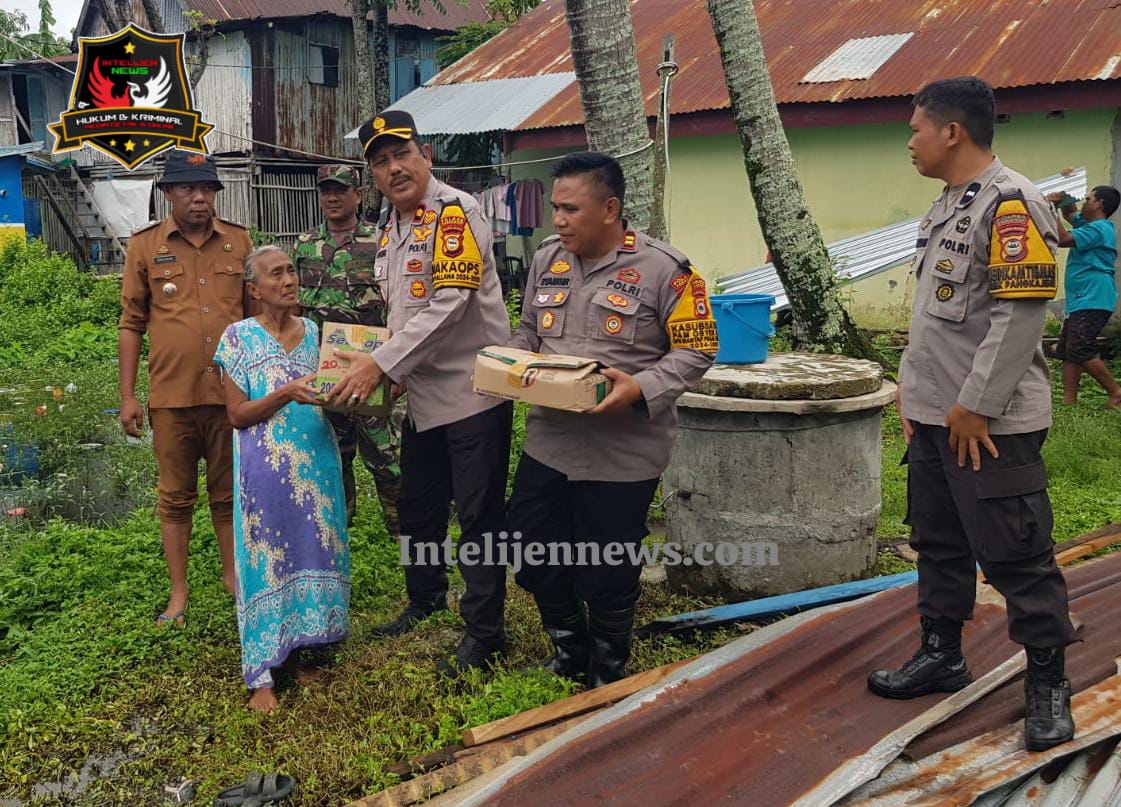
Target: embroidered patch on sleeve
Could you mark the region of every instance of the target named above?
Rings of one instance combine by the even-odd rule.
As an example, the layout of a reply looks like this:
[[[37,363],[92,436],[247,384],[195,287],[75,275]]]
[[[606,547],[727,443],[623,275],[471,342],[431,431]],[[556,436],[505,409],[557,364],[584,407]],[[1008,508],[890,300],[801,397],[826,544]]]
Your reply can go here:
[[[709,297],[704,279],[691,267],[692,274],[688,282],[688,290],[684,288],[666,324],[666,328],[671,349],[691,349],[715,355],[718,348],[718,337],[716,324],[711,312]]]
[[[433,289],[456,287],[476,290],[480,288],[484,263],[479,246],[462,207],[454,203],[449,203],[443,209],[438,220],[435,253],[432,262]]]
[[[1056,261],[1022,198],[1002,198],[993,217],[988,274],[990,295],[1002,299],[1053,299],[1057,294]]]

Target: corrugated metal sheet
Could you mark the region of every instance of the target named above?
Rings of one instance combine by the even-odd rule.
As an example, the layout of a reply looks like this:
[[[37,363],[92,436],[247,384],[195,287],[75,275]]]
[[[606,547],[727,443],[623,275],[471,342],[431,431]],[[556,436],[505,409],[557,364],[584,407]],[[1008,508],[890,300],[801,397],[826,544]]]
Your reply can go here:
[[[831,243],[827,247],[838,276],[847,282],[854,282],[886,271],[907,261],[913,256],[921,218],[916,218]],[[769,294],[776,298],[771,311],[784,310],[790,303],[773,264],[768,263],[741,273],[718,279],[715,284],[720,294],[741,293]],[[1068,176],[1056,175],[1037,181],[1037,186],[1045,193],[1063,191],[1077,197],[1085,195],[1087,188],[1087,176],[1085,168],[1080,168]]]
[[[551,100],[558,92],[575,80],[575,73],[560,73],[529,77],[418,88],[393,104],[391,108],[405,110],[413,115],[419,131],[424,134],[458,134],[509,130],[514,128],[524,119]],[[356,137],[357,129],[353,129],[346,137]]]
[[[521,761],[509,764],[488,784],[464,799],[464,804],[519,805],[538,802],[543,792],[551,805],[606,804],[642,807],[652,804],[789,805],[849,759],[867,752],[878,740],[943,699],[938,694],[909,701],[888,701],[869,694],[864,680],[868,670],[897,664],[913,651],[917,637],[913,587],[886,592],[847,607],[808,614],[790,630],[760,646],[741,640],[720,650],[718,663],[702,658],[656,688],[640,693],[600,719],[590,720]],[[1066,570],[1072,612],[1082,623],[1081,642],[1068,648],[1068,674],[1074,685],[1085,731],[1121,730],[1121,690],[1116,680],[1095,693],[1089,689],[1116,673],[1115,658],[1121,654],[1121,635],[1116,630],[1116,615],[1121,609],[1121,553]],[[990,732],[999,733],[1009,745],[1021,742],[1022,682],[1012,681],[935,729],[943,743],[931,753]],[[974,675],[979,677],[1021,650],[1008,640],[1004,611],[985,596],[964,633],[965,652]],[[1010,713],[993,700],[1004,690],[1019,691],[1019,708]],[[1026,755],[1021,748],[1006,780],[991,779],[988,790],[1032,771],[1012,769]],[[964,725],[969,734],[953,740]]]
[[[933,76],[977,74],[998,88],[1121,78],[1121,5],[1107,0],[1052,0],[1044,4],[1015,0],[916,0],[907,3],[875,0],[755,0],[771,80],[780,104],[823,102],[911,95]],[[632,14],[647,115],[656,114],[658,84],[655,68],[661,58],[661,42],[666,33],[676,33],[676,50],[680,71],[674,80],[671,109],[674,114],[729,107],[719,54],[704,0],[632,0]],[[437,76],[433,82],[442,84],[516,77],[572,70],[563,0],[548,0],[513,26]],[[911,32],[915,35],[868,79],[809,84],[800,82],[807,72],[849,39]],[[523,123],[521,129],[580,124],[583,119],[577,88],[573,85],[558,95],[550,105]]]
[[[318,14],[326,14],[350,19],[350,12],[347,0],[184,0],[188,9],[201,11],[206,18],[224,22],[245,20],[312,16]],[[489,18],[485,0],[469,0],[464,6],[457,0],[442,0],[443,12],[427,0],[419,12],[409,11],[401,1],[389,10],[390,26],[413,26],[425,29],[451,31],[472,22],[486,22]]]
[[[1058,775],[1051,769],[1035,773],[1020,783],[1014,783],[985,795],[974,802],[975,807],[1098,807],[1121,804],[1121,742],[1111,740],[1080,753],[1068,760],[1060,762],[1062,769]]]
[[[879,68],[893,56],[914,34],[908,33],[851,39],[845,42],[821,62],[815,66],[802,78],[802,82],[823,83],[845,80],[861,80],[871,78]]]
[[[219,65],[243,65],[243,69],[229,67],[206,69],[193,92],[194,106],[202,112],[204,120],[214,125],[216,130],[206,136],[207,147],[214,153],[248,152],[252,144],[221,133],[226,132],[241,138],[252,138],[252,64],[250,48],[243,31],[231,31],[222,36],[213,37],[209,43],[209,61]],[[188,59],[194,60],[194,48],[188,44]]]

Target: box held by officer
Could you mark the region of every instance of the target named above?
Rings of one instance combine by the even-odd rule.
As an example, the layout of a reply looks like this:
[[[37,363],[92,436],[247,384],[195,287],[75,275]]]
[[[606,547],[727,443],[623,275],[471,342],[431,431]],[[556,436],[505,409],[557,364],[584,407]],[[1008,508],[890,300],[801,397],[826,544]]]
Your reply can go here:
[[[389,340],[391,332],[387,328],[353,324],[328,322],[323,325],[321,333],[320,360],[315,382],[318,400],[325,400],[326,396],[341,380],[348,368],[345,362],[338,361],[334,352],[361,351],[368,354]],[[378,418],[385,417],[390,411],[392,404],[388,379],[383,379],[366,400],[357,406],[325,406],[327,410]]]
[[[599,372],[600,364],[596,359],[555,354],[547,355],[504,346],[488,346],[477,352],[474,373],[474,389],[476,393],[520,401],[545,407],[577,412],[589,411],[606,398],[613,383]]]

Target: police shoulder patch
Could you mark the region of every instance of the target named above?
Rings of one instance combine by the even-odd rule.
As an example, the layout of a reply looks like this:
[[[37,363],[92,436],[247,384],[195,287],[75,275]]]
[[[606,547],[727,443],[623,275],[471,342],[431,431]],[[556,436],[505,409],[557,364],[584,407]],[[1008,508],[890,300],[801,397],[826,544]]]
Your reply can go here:
[[[451,202],[444,205],[436,225],[436,237],[435,252],[432,261],[432,284],[434,289],[453,287],[477,290],[481,286],[484,263],[482,254],[463,207],[457,202]]]
[[[540,250],[548,245],[550,245],[559,242],[560,235],[556,234],[553,234],[543,239],[539,244],[536,249]]]
[[[681,290],[679,297],[666,323],[666,329],[671,349],[689,349],[711,354],[716,354],[718,347],[718,338],[716,324],[712,314],[709,297],[704,279],[690,266],[688,275],[679,276],[687,279]]]
[[[1057,292],[1057,269],[1056,260],[1033,219],[1022,194],[1000,196],[993,216],[988,269],[989,293],[997,299],[1053,299]]]
[[[686,255],[671,245],[648,236],[645,240],[647,245],[667,255],[679,266],[685,270],[694,271],[690,261]]]

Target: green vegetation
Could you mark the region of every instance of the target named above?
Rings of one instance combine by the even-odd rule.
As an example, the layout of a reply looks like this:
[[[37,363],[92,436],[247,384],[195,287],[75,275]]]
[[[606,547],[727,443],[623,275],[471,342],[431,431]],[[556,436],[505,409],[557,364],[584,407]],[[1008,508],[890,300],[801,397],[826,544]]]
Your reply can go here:
[[[185,628],[157,628],[152,624],[166,596],[166,574],[152,505],[154,473],[150,447],[125,444],[111,409],[117,405],[115,354],[116,288],[112,282],[93,281],[37,245],[0,251],[0,372],[0,445],[37,445],[39,477],[18,487],[0,471],[0,799],[100,805],[166,804],[163,788],[189,778],[199,782],[197,804],[209,803],[217,789],[239,782],[251,770],[281,770],[299,777],[298,805],[337,805],[394,783],[393,763],[456,742],[462,730],[563,697],[572,684],[525,668],[548,652],[532,600],[510,581],[507,614],[511,651],[505,667],[490,679],[476,676],[452,685],[436,677],[434,663],[456,645],[460,622],[452,612],[432,618],[414,634],[390,641],[372,639],[370,628],[395,614],[404,592],[397,548],[384,532],[370,478],[359,469],[359,512],[351,538],[353,574],[352,633],[322,680],[305,688],[290,683],[280,690],[281,711],[265,716],[246,711],[234,603],[220,585],[217,547],[204,504],[197,511],[189,574],[192,595]],[[1057,407],[1056,428],[1047,446],[1058,540],[1121,519],[1121,429],[1087,382],[1084,402],[1074,409]],[[891,410],[885,414],[884,501],[880,535],[901,538],[905,493],[898,422]],[[637,640],[632,670],[647,669],[725,644],[752,625],[713,633]],[[644,589],[638,621],[717,604],[654,585]],[[132,502],[129,514],[116,521],[103,505],[114,494]],[[907,566],[884,552],[877,569],[889,574]],[[515,417],[514,457],[524,438],[524,406]],[[462,582],[453,574],[453,599],[462,593]],[[23,504],[25,515],[4,516]]]

